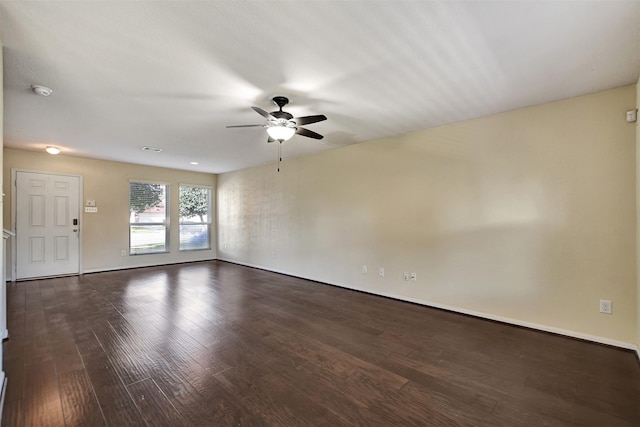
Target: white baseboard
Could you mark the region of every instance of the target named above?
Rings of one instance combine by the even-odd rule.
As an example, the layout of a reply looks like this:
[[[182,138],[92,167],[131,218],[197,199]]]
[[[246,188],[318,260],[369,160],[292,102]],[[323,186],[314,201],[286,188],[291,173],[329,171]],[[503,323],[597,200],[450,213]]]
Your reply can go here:
[[[170,262],[154,263],[135,265],[119,266],[106,268],[90,269],[83,270],[81,274],[86,274],[104,272],[124,270],[140,268],[153,267],[161,266],[166,265],[183,264],[188,263],[210,261],[214,261],[218,258],[208,258],[188,260],[174,261]]]
[[[376,292],[339,283],[325,282],[314,278],[302,276],[290,272],[242,262],[235,260],[219,257],[216,259],[223,261],[272,272],[339,287],[385,297],[449,311],[508,324],[514,325],[570,337],[612,346],[636,351],[640,360],[640,348],[634,344],[602,337],[530,322],[510,318],[472,310],[468,310],[463,308],[416,299],[385,292]]]

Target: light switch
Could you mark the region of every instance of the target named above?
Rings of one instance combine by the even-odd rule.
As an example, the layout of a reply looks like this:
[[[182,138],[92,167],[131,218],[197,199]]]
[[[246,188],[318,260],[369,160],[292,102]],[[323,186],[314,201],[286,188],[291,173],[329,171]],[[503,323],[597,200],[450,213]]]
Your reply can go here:
[[[95,200],[91,200],[87,199],[86,202],[86,206],[91,207],[95,207],[96,205],[96,204]]]
[[[85,207],[85,213],[96,213],[98,212],[98,208],[96,207],[87,207],[89,206]]]

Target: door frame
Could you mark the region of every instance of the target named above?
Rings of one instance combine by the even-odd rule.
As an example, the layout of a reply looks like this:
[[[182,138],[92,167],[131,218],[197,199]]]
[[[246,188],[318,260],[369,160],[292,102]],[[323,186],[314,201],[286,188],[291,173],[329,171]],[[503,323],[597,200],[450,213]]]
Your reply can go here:
[[[78,216],[79,220],[78,251],[78,274],[82,275],[84,271],[83,268],[83,243],[84,213],[83,208],[84,204],[83,195],[83,175],[79,174],[56,172],[18,168],[11,168],[11,231],[15,232],[17,227],[17,173],[21,172],[30,173],[37,173],[49,175],[54,175],[71,177],[75,177],[79,179],[78,194]],[[15,237],[11,241],[11,282],[15,282],[17,275],[17,242]],[[4,261],[6,262],[6,256]]]

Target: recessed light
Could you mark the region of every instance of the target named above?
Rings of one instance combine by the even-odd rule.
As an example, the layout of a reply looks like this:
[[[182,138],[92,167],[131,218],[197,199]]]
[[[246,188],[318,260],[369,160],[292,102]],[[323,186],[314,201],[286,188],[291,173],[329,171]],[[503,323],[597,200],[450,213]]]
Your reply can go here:
[[[162,148],[158,148],[152,147],[144,146],[140,148],[142,149],[140,150],[144,151],[161,152],[164,150]]]
[[[51,95],[53,91],[49,88],[45,86],[39,85],[32,85],[31,87],[32,89],[37,95],[46,97]]]
[[[45,150],[46,152],[50,154],[55,155],[59,154],[61,151],[58,147],[52,146],[47,146]]]
[[[198,165],[199,163],[200,162],[192,161],[189,163],[192,165]]]

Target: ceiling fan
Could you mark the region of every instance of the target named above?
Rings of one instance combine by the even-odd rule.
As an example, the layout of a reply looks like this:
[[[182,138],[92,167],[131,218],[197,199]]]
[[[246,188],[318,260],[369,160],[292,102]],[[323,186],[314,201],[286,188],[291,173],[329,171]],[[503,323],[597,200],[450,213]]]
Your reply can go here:
[[[268,120],[266,124],[238,125],[227,126],[227,128],[258,127],[262,127],[266,128],[269,143],[276,141],[282,142],[288,140],[295,134],[319,140],[324,136],[317,133],[301,127],[300,126],[323,121],[328,118],[324,115],[318,115],[299,117],[295,117],[291,114],[281,109],[289,103],[289,99],[283,96],[275,96],[272,100],[280,109],[270,113],[258,107],[252,107],[252,109]]]

